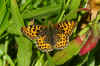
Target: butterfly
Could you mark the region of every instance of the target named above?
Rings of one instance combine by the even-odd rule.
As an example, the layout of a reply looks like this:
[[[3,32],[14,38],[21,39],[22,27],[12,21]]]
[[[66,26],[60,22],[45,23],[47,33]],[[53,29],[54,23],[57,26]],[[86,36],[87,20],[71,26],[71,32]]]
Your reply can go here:
[[[69,43],[69,38],[71,35],[75,26],[75,22],[74,21],[68,22],[70,21],[64,21],[66,22],[62,22],[57,24],[51,24],[53,25],[50,24],[49,26],[39,25],[34,24],[27,26],[25,26],[21,27],[21,29],[22,33],[26,35],[26,36],[32,40],[34,40],[35,38],[36,42],[36,45],[38,49],[44,52],[54,51],[52,50],[57,49],[62,49],[66,47]]]

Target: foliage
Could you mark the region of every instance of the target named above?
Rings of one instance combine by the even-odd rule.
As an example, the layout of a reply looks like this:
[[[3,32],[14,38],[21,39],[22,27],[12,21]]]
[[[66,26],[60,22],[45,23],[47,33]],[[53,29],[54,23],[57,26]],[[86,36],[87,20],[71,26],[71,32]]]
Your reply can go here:
[[[87,11],[80,11],[80,7],[85,7],[87,1],[85,0],[45,0],[0,0],[0,66],[54,66],[58,65],[63,66],[84,66],[82,65],[91,66],[100,66],[100,55],[99,51],[100,49],[99,45],[100,27],[100,22],[99,24],[100,18],[100,13],[96,18],[94,21],[88,20],[88,24],[85,20],[89,18],[83,18],[83,16],[87,14]],[[73,30],[73,34],[70,38],[70,42],[69,46],[62,50],[58,50],[58,51],[55,50],[52,52],[47,53],[39,51],[37,48],[34,40],[30,40],[22,34],[21,29],[22,26],[27,25],[30,21],[34,21],[33,20],[38,24],[42,24],[50,22],[54,23],[58,23],[66,20],[71,21],[73,21],[72,20],[76,22],[76,27],[74,31]],[[88,43],[88,41],[87,41],[89,37],[88,35],[90,32],[94,32],[91,35],[96,38],[96,42],[93,44],[97,45],[96,48],[92,47],[91,49],[92,51],[88,50],[88,54],[84,53],[87,55],[81,56],[80,57],[79,52],[82,47],[85,43]],[[84,22],[86,25],[82,30],[81,28]],[[85,35],[85,37],[84,38],[81,36]],[[80,39],[83,38],[83,40]],[[97,44],[98,42],[98,46]],[[88,15],[89,17],[89,14]]]

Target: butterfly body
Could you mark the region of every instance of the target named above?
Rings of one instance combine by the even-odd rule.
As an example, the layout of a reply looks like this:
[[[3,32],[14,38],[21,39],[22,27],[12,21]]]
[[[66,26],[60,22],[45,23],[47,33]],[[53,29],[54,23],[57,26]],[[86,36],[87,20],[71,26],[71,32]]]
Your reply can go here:
[[[38,43],[36,45],[38,48],[39,49],[42,51],[47,52],[52,51],[54,49],[62,49],[66,47],[68,45],[69,41],[69,37],[72,33],[73,29],[75,25],[75,22],[61,22],[63,23],[55,24],[51,24],[48,26],[38,25],[32,24],[34,25],[25,26],[21,28],[21,31],[27,36],[31,39],[34,40],[32,39],[36,39],[36,43]]]

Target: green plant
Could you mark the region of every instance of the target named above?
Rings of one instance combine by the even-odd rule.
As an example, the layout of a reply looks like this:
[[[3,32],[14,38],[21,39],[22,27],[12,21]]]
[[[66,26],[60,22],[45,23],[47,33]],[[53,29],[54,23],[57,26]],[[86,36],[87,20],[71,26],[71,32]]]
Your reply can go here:
[[[84,29],[78,30],[78,28],[80,28],[78,24],[82,24],[81,23],[82,16],[86,14],[86,11],[79,11],[80,9],[80,4],[82,8],[83,7],[84,7],[86,3],[86,0],[82,1],[83,0],[47,0],[49,1],[45,0],[0,0],[0,66],[54,66],[58,65],[65,66],[80,66],[84,65],[91,66],[100,66],[100,60],[97,58],[100,58],[99,49],[100,51],[99,42],[99,37],[97,38],[100,34],[100,30],[98,29],[100,25],[99,23],[100,17],[100,13],[95,20],[91,22],[96,24],[91,25],[91,23],[89,23]],[[42,52],[37,49],[35,43],[35,41],[32,41],[25,37],[23,35],[21,31],[21,27],[28,24],[33,19],[37,24],[41,24],[48,23],[49,21],[54,23],[61,22],[66,20],[70,21],[71,20],[75,21],[77,23],[76,28],[71,37],[69,46],[63,50],[59,51],[55,51],[48,53]],[[83,56],[79,56],[79,52],[82,46],[85,44],[86,40],[88,40],[88,37],[85,37],[83,41],[79,42],[80,37],[78,36],[87,35],[89,34],[87,33],[90,29],[92,26],[92,31],[95,33],[93,34],[97,39],[98,40],[98,44],[97,47],[92,50],[92,52],[89,52],[87,55]],[[94,35],[95,34],[96,32],[96,35]],[[97,42],[96,43],[97,45]]]

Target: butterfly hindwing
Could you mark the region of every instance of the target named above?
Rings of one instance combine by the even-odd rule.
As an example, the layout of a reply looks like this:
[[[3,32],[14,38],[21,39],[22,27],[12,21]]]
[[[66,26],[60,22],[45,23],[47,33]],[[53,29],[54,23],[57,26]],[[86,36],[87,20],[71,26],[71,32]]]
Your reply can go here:
[[[45,36],[41,36],[36,39],[37,43],[37,45],[38,49],[39,49],[44,52],[48,52],[53,50],[53,48],[49,41],[48,40],[47,35],[43,35]]]
[[[66,47],[68,45],[69,41],[69,37],[68,37],[64,34],[57,34],[55,35],[56,39],[55,37],[55,43],[54,48],[57,49],[62,49]]]

